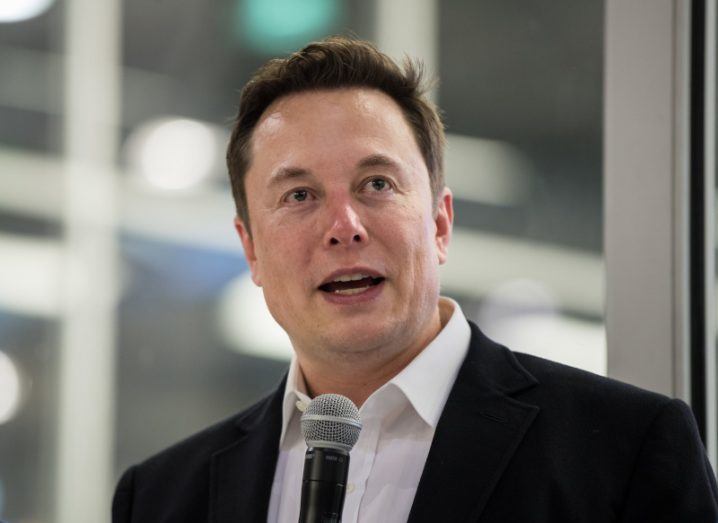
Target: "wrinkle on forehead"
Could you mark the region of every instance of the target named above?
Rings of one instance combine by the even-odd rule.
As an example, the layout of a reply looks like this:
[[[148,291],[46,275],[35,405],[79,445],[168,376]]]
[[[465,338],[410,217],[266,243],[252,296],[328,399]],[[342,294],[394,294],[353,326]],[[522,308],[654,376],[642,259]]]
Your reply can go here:
[[[284,129],[297,123],[315,120],[318,125],[321,120],[324,125],[331,122],[336,122],[342,126],[330,133],[333,138],[343,135],[347,132],[378,136],[382,133],[375,134],[373,129],[389,128],[395,125],[406,130],[412,141],[416,144],[414,133],[401,108],[389,95],[377,89],[360,87],[341,88],[303,91],[283,96],[276,100],[267,108],[255,127],[252,144],[261,141],[266,142],[271,141]],[[345,125],[348,113],[362,114],[364,120],[357,120],[349,129]],[[367,126],[370,131],[366,134]]]

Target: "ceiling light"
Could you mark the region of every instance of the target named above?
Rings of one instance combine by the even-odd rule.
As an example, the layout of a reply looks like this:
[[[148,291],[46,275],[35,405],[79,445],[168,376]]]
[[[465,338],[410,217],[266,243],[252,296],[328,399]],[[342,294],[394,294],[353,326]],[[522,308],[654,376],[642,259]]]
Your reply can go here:
[[[0,4],[0,23],[9,23],[27,20],[37,16],[47,11],[54,2],[54,0],[3,0]]]
[[[244,39],[255,49],[268,53],[285,53],[293,50],[314,39],[320,38],[331,32],[342,11],[343,3],[339,0],[240,0],[235,11],[236,33]]]
[[[164,118],[148,122],[136,129],[128,139],[126,146],[126,152],[131,169],[152,186],[166,190],[180,190],[192,188],[209,178],[221,157],[217,133],[211,125],[195,120],[180,118]]]
[[[0,424],[4,423],[13,418],[19,408],[21,396],[20,378],[19,373],[15,365],[8,355],[0,350]]]

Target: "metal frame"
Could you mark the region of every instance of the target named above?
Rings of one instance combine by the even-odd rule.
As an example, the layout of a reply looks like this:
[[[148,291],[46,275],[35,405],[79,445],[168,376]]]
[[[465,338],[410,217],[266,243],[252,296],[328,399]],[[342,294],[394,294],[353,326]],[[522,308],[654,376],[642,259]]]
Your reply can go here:
[[[66,0],[63,31],[65,44],[63,138],[63,228],[64,275],[62,279],[61,326],[55,479],[54,520],[58,523],[106,521],[109,513],[114,480],[114,422],[117,259],[114,164],[118,141],[120,86],[119,70],[121,13],[119,0]]]
[[[688,402],[692,400],[691,353],[697,328],[701,328],[701,346],[693,347],[706,357],[705,393],[696,404],[708,403],[707,417],[700,408],[697,416],[705,432],[710,461],[716,466],[715,306],[714,231],[715,73],[715,0],[709,0],[706,33],[705,131],[695,138],[706,139],[702,193],[704,209],[698,217],[702,229],[700,260],[691,251],[691,219],[696,220],[695,209],[691,209],[691,130],[691,2],[687,0],[607,0],[605,27],[604,156],[605,212],[606,308],[608,375]],[[703,290],[700,304],[693,303],[691,265],[700,262]]]
[[[704,217],[704,270],[705,292],[703,308],[706,310],[704,328],[705,366],[704,373],[705,409],[705,436],[709,458],[715,470],[718,463],[718,393],[717,378],[716,307],[716,272],[715,265],[716,233],[715,229],[716,211],[716,148],[718,144],[716,140],[716,78],[717,75],[716,57],[718,10],[715,0],[705,0],[704,59],[704,174],[703,179]]]
[[[604,244],[606,264],[606,315],[609,376],[688,401],[690,389],[688,325],[688,127],[689,5],[687,1],[655,0],[608,0],[606,6],[604,119],[604,172],[605,194]]]

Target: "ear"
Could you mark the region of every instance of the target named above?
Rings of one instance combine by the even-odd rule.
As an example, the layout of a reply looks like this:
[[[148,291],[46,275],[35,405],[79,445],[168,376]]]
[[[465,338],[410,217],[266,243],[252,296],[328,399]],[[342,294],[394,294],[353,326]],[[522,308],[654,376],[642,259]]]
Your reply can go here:
[[[259,268],[254,245],[254,241],[248,228],[239,217],[235,217],[234,221],[234,225],[242,243],[246,259],[248,263],[252,277],[253,282],[260,287],[262,286]]]
[[[453,223],[453,197],[449,188],[445,187],[443,190],[438,202],[435,214],[436,235],[435,238],[439,264],[443,264],[447,261],[449,243],[451,239]]]

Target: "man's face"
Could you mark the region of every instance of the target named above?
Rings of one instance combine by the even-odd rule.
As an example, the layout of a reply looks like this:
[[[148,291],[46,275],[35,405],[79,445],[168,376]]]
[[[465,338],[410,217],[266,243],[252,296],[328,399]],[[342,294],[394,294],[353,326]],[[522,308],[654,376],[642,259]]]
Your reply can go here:
[[[245,180],[252,236],[240,221],[236,222],[255,283],[261,286],[271,314],[288,333],[299,356],[331,361],[338,355],[391,347],[397,352],[432,339],[438,319],[439,265],[444,262],[451,233],[452,205],[450,192],[445,190],[434,213],[427,169],[411,130],[397,104],[388,96],[376,90],[356,88],[305,92],[280,98],[265,111],[252,136],[251,165]]]

